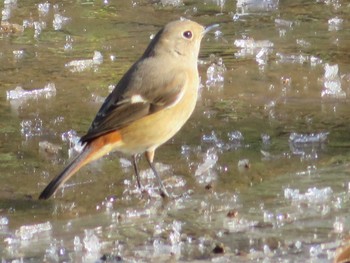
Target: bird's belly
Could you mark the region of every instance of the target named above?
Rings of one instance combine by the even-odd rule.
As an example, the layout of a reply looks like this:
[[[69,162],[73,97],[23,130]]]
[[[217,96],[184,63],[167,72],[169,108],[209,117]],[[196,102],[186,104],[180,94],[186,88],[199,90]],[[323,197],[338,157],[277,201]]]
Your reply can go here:
[[[188,90],[177,104],[147,116],[139,120],[120,130],[122,141],[115,150],[128,154],[142,153],[148,150],[154,150],[174,136],[181,128],[190,117],[195,107],[198,94],[198,88],[196,87]]]

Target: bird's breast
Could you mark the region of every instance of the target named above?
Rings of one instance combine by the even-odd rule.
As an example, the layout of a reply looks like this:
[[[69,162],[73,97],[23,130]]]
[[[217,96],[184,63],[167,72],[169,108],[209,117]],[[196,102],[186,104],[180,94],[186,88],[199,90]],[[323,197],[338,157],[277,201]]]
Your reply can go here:
[[[197,69],[190,74],[185,83],[183,96],[177,102],[170,106],[154,113],[146,116],[134,122],[120,130],[120,132],[122,139],[122,144],[118,144],[118,148],[116,150],[124,153],[131,154],[141,153],[147,150],[153,150],[173,137],[181,128],[190,117],[195,107],[198,98],[199,78]]]

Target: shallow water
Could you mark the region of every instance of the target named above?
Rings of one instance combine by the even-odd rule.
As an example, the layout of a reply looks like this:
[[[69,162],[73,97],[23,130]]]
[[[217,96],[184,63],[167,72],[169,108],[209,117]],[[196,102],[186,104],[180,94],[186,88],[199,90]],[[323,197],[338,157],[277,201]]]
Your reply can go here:
[[[0,39],[0,111],[2,117],[0,139],[1,190],[0,195],[0,254],[3,262],[130,262],[198,261],[211,262],[332,262],[337,248],[349,234],[349,125],[350,67],[349,58],[350,36],[349,25],[350,5],[345,1],[168,1],[65,1],[49,2],[11,0],[2,4],[2,23]],[[157,194],[157,184],[143,159],[140,164],[142,181],[150,196],[140,196],[129,158],[113,153],[81,170],[49,201],[37,201],[38,194],[76,152],[72,147],[87,130],[104,98],[132,63],[140,56],[154,34],[166,23],[183,16],[205,25],[220,23],[220,28],[206,36],[202,43],[199,67],[201,78],[200,96],[194,114],[182,130],[170,141],[158,149],[156,159],[158,169],[169,192],[179,196],[175,199],[163,200]]]

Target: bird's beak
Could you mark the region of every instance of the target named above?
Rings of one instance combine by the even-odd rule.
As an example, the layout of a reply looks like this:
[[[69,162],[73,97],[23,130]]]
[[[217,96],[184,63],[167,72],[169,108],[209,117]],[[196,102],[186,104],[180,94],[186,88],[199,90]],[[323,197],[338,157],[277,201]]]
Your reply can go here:
[[[214,24],[212,25],[206,26],[203,32],[203,36],[204,35],[210,31],[211,30],[216,28],[220,26],[219,24]]]

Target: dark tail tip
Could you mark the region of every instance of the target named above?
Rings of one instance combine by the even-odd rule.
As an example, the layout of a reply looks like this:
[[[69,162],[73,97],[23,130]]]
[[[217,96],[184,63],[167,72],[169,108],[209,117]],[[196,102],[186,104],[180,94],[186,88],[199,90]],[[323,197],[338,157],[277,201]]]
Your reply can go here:
[[[60,185],[56,180],[52,180],[41,193],[39,197],[39,200],[45,200],[50,198],[55,192],[59,186]]]
[[[85,147],[83,151],[75,157],[65,169],[51,181],[41,193],[39,197],[40,200],[45,200],[51,197],[62,184],[67,180],[84,165],[85,165],[86,158],[90,153],[90,148]]]

